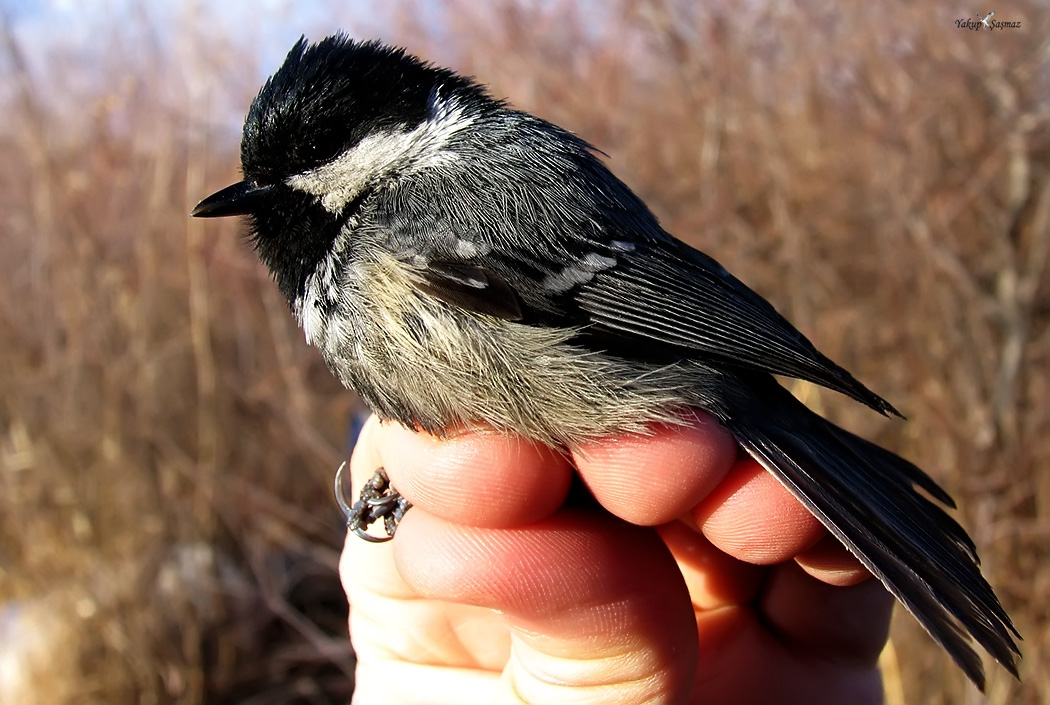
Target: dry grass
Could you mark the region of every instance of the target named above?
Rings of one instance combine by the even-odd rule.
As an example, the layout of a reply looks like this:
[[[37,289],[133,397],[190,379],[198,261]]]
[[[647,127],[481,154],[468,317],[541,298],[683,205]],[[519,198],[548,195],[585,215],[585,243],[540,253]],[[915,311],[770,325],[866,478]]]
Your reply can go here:
[[[301,341],[277,293],[229,224],[192,223],[185,215],[196,199],[233,178],[237,144],[219,120],[243,111],[257,85],[251,59],[189,26],[170,28],[175,48],[148,38],[163,29],[146,26],[132,42],[99,42],[100,83],[76,82],[73,56],[48,56],[45,77],[27,70],[22,48],[5,24],[0,39],[3,162],[0,166],[0,347],[0,600],[21,600],[20,619],[65,644],[48,652],[38,697],[49,702],[336,702],[349,692],[352,657],[340,634],[345,616],[333,570],[342,531],[328,489],[353,403]],[[954,27],[964,13],[949,3],[773,7],[728,3],[700,12],[689,2],[620,0],[596,17],[570,2],[489,5],[449,0],[444,11],[407,9],[386,36],[484,79],[514,103],[570,127],[610,154],[611,166],[648,200],[671,232],[699,244],[776,303],[825,350],[905,411],[909,423],[886,422],[815,388],[797,390],[849,426],[915,459],[951,489],[985,560],[986,571],[1025,637],[1021,685],[993,669],[987,703],[1050,703],[1045,666],[1050,661],[1050,289],[1046,272],[1050,247],[1050,70],[1047,17],[1033,0],[1002,8],[996,19],[1022,20],[1022,29],[974,33]],[[890,703],[984,702],[910,619],[901,619],[886,662]]]

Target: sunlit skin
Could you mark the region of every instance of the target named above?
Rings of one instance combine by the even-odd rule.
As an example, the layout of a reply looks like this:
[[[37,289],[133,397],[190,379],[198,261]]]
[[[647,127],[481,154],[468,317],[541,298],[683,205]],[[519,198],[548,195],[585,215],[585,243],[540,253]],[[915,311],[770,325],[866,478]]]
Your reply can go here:
[[[653,436],[614,438],[582,448],[570,459],[550,450],[486,431],[464,432],[444,440],[369,420],[350,464],[355,486],[360,486],[381,465],[414,507],[399,526],[396,541],[376,545],[350,537],[344,549],[341,572],[351,605],[350,631],[359,660],[354,703],[722,703],[879,703],[883,697],[876,659],[886,641],[892,601],[882,587],[770,476],[737,452],[732,437],[703,415],[688,429],[654,429]],[[574,465],[603,509],[565,507]]]

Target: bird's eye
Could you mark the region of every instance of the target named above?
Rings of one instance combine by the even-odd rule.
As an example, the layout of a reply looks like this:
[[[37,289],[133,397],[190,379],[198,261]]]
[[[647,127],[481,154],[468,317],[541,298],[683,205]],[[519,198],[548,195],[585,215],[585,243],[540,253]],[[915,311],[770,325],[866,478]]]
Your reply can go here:
[[[316,132],[304,146],[304,158],[313,165],[319,165],[330,161],[340,154],[343,148],[343,140],[340,134],[332,132]]]

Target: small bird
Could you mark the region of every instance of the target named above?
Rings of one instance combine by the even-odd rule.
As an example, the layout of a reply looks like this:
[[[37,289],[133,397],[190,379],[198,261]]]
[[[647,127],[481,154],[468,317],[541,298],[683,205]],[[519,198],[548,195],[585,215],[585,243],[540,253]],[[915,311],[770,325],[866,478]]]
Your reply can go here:
[[[971,637],[1016,676],[1019,635],[981,571],[974,542],[939,505],[955,506],[950,496],[914,464],[829,422],[799,402],[773,378],[774,373],[835,389],[887,416],[899,412],[818,350],[767,302],[711,258],[668,235],[644,203],[598,159],[595,148],[567,131],[494,98],[479,83],[375,41],[360,42],[338,34],[311,45],[302,37],[250,104],[241,145],[243,180],[204,199],[191,212],[198,217],[247,215],[251,240],[310,342],[319,348],[332,372],[380,417],[435,434],[477,423],[553,447],[568,449],[609,435],[643,433],[654,424],[686,424],[692,409],[705,409],[734,435],[741,447],[785,485],[907,608],[980,688],[985,674]],[[366,521],[385,515],[389,533],[407,506],[379,473],[365,490]]]

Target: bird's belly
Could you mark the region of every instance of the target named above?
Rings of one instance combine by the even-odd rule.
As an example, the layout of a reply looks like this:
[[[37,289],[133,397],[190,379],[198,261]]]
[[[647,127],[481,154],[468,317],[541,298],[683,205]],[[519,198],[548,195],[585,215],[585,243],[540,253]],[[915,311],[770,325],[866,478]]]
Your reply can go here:
[[[618,432],[642,433],[653,423],[685,423],[687,408],[696,404],[689,379],[696,377],[693,363],[654,366],[590,350],[573,343],[577,330],[533,326],[467,312],[412,290],[412,299],[362,307],[360,311],[327,323],[325,334],[317,341],[332,371],[380,416],[438,434],[480,423],[549,445],[569,446]]]

